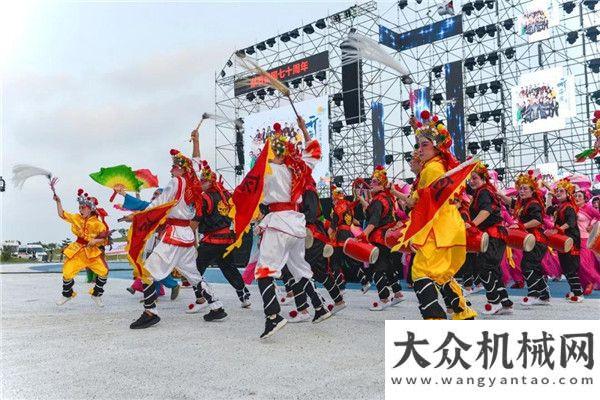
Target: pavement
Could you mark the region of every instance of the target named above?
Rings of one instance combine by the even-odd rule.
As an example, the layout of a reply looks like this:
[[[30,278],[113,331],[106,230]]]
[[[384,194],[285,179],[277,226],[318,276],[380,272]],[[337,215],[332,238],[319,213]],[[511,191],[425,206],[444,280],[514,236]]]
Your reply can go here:
[[[203,322],[201,314],[189,315],[184,312],[193,297],[193,290],[183,289],[175,301],[164,298],[159,301],[158,310],[162,320],[157,326],[141,331],[130,330],[127,326],[141,314],[140,294],[131,295],[125,289],[130,283],[126,272],[112,274],[105,288],[104,308],[96,307],[87,293],[88,286],[83,275],[76,277],[77,298],[61,307],[53,303],[61,294],[60,274],[31,269],[36,265],[0,266],[1,300],[1,398],[6,399],[249,399],[380,399],[384,397],[384,323],[385,319],[410,320],[420,319],[415,296],[411,290],[404,291],[407,300],[382,312],[372,312],[367,309],[376,296],[373,290],[364,296],[358,290],[346,290],[348,308],[320,324],[288,324],[282,331],[262,342],[258,338],[264,327],[261,299],[256,286],[251,286],[251,309],[241,309],[233,288],[226,284],[216,283],[214,289],[229,315],[226,321],[215,323]],[[526,309],[516,304],[513,315],[481,318],[510,319],[600,319],[600,299],[597,293],[580,304],[569,304],[560,297],[565,284],[552,282],[551,287],[554,297],[550,306]],[[482,310],[485,299],[482,293],[469,296],[475,309]],[[510,291],[516,301],[520,292]],[[283,307],[284,316],[291,309]]]

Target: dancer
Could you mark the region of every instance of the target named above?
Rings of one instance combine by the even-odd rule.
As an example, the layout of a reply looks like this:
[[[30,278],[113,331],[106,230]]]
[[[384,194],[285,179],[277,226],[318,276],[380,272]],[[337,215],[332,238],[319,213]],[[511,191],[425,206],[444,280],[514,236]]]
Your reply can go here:
[[[483,312],[488,315],[512,313],[512,307],[513,303],[509,298],[502,280],[502,273],[500,265],[506,248],[505,240],[507,233],[506,228],[502,225],[501,206],[496,189],[491,183],[487,167],[480,161],[472,173],[469,183],[473,197],[469,209],[469,221],[466,225],[467,231],[471,226],[489,234],[489,241],[487,250],[483,253],[476,253],[475,263],[478,267],[477,274],[486,291],[486,297],[488,301]]]
[[[175,267],[194,285],[197,297],[203,297],[209,302],[210,312],[204,316],[204,321],[220,321],[228,317],[220,302],[213,297],[212,291],[196,268],[196,257],[195,238],[190,222],[196,214],[201,189],[190,159],[184,156],[178,150],[170,150],[173,161],[171,171],[172,179],[160,195],[148,206],[149,210],[155,207],[169,203],[173,204],[168,212],[164,230],[159,241],[146,260],[145,267],[150,276],[142,276],[144,287],[144,306],[145,310],[139,318],[130,325],[130,329],[142,329],[147,328],[159,322],[160,318],[156,312],[156,281],[160,281],[172,272]],[[125,218],[132,221],[133,213]]]
[[[528,295],[521,300],[521,304],[527,306],[550,304],[550,296],[547,284],[544,278],[543,269],[541,262],[547,252],[546,239],[541,230],[544,213],[543,202],[541,196],[539,179],[532,169],[526,173],[520,174],[515,181],[515,185],[518,191],[518,198],[512,198],[498,192],[501,199],[514,210],[514,215],[518,221],[509,228],[526,230],[535,236],[537,242],[530,252],[524,252],[520,265],[528,288]]]
[[[370,184],[371,199],[368,205],[366,200],[359,196],[360,201],[366,209],[367,226],[357,239],[369,242],[379,248],[379,255],[376,262],[370,266],[379,296],[379,302],[374,302],[370,308],[371,311],[381,311],[389,306],[393,306],[404,300],[399,281],[400,265],[394,265],[390,256],[390,250],[385,242],[385,233],[396,224],[394,213],[394,199],[387,188],[389,184],[386,170],[381,166],[377,166],[373,172]]]
[[[416,250],[412,267],[412,276],[421,314],[424,319],[447,319],[446,313],[439,303],[437,285],[452,306],[452,319],[458,320],[473,319],[478,315],[466,302],[461,287],[453,278],[466,259],[466,240],[465,225],[455,204],[448,201],[442,204],[431,221],[410,239],[411,246]],[[449,151],[452,141],[449,133],[443,125],[438,123],[438,117],[430,115],[429,111],[423,110],[420,118],[425,122],[419,123],[414,117],[410,120],[417,140],[419,156],[423,166],[418,178],[417,189],[421,190],[430,186],[451,169],[460,164]],[[404,200],[410,208],[420,201],[417,190],[408,197],[404,196]],[[409,218],[415,218],[412,211]],[[398,250],[399,244],[392,249]],[[426,206],[432,207],[433,203]]]
[[[66,259],[63,265],[63,285],[62,296],[56,301],[57,305],[63,305],[77,295],[73,290],[75,276],[87,267],[96,274],[95,285],[89,292],[96,306],[103,307],[102,296],[104,292],[104,286],[107,282],[108,268],[102,251],[100,247],[108,242],[109,230],[104,218],[107,214],[102,208],[98,208],[98,203],[97,199],[88,195],[82,188],[77,191],[77,201],[79,205],[79,214],[65,212],[60,199],[55,193],[52,200],[56,201],[58,216],[71,225],[71,230],[77,239],[66,247],[63,252]]]
[[[573,303],[579,303],[583,301],[583,292],[579,278],[580,260],[579,254],[581,246],[581,237],[577,220],[577,207],[574,202],[573,198],[575,191],[575,187],[567,177],[559,180],[556,184],[555,198],[558,200],[558,205],[554,211],[555,223],[555,227],[545,232],[549,235],[560,233],[570,237],[573,241],[573,247],[571,251],[567,253],[558,251],[558,256],[563,273],[567,279],[570,288],[570,292],[566,294],[566,299]]]
[[[209,266],[216,264],[222,272],[224,276],[235,290],[242,308],[249,308],[251,304],[249,300],[250,293],[243,281],[241,274],[233,263],[234,253],[231,253],[224,257],[227,247],[233,243],[235,238],[231,228],[232,221],[228,215],[230,194],[216,178],[216,174],[211,169],[206,161],[200,161],[200,152],[198,130],[194,130],[191,134],[193,145],[193,151],[192,158],[198,169],[202,191],[200,206],[197,210],[194,219],[198,224],[198,231],[202,236],[197,252],[196,266],[202,276]],[[189,305],[188,313],[196,313],[207,306],[206,300],[202,298]]]
[[[593,252],[588,247],[588,239],[594,223],[600,220],[600,212],[590,204],[586,203],[589,196],[587,190],[577,189],[575,193],[575,203],[578,208],[577,219],[581,236],[580,259],[580,266],[579,275],[584,292],[583,295],[590,295],[594,289],[600,288],[600,265]]]
[[[270,144],[274,158],[268,162],[272,173],[264,175],[263,204],[267,205],[269,213],[263,218],[257,228],[262,235],[255,275],[264,304],[265,322],[265,331],[259,336],[263,339],[271,336],[286,324],[287,320],[280,316],[280,307],[276,294],[274,278],[280,277],[283,266],[287,265],[297,285],[301,285],[311,301],[315,310],[313,323],[318,323],[332,316],[323,305],[320,297],[316,292],[311,279],[313,274],[310,266],[305,259],[306,220],[304,215],[298,211],[301,198],[311,171],[321,157],[321,149],[317,140],[311,140],[303,119],[299,116],[297,122],[304,135],[305,148],[301,155],[282,133],[280,124],[274,124],[274,131]]]

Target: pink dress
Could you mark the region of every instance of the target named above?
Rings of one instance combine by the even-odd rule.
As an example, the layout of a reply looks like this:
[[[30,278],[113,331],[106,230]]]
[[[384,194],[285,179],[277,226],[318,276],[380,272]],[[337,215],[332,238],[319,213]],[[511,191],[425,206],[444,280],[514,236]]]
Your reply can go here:
[[[556,278],[560,278],[562,274],[562,269],[561,269],[557,251],[549,247],[542,261],[542,266],[544,270],[545,275],[553,279]],[[554,223],[552,217],[549,216],[545,216],[544,221],[544,229],[550,229],[554,227]]]
[[[501,263],[501,267],[503,278],[503,283],[507,286],[511,283],[517,283],[522,284],[524,283],[524,279],[521,268],[522,250],[507,248]],[[506,209],[503,205],[502,208],[502,217],[509,227],[515,220]]]
[[[588,230],[596,221],[600,217],[600,213],[592,207],[586,205],[579,210],[578,215],[578,224],[581,236],[580,263],[579,275],[583,289],[585,288],[590,284],[592,284],[594,289],[600,289],[600,264],[597,258],[593,252],[587,248],[587,243],[589,236]]]

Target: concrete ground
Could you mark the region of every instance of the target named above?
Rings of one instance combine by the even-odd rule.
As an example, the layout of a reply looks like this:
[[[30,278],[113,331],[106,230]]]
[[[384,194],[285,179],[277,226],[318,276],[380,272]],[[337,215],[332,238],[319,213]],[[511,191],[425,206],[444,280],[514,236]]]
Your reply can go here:
[[[290,324],[273,337],[263,342],[257,338],[264,328],[261,300],[255,285],[251,287],[253,304],[250,310],[241,309],[234,290],[226,284],[215,284],[215,289],[229,314],[228,321],[206,324],[199,315],[188,315],[183,312],[193,297],[193,290],[182,290],[177,300],[164,299],[159,302],[160,324],[146,330],[134,331],[127,327],[141,312],[140,295],[132,296],[125,289],[131,281],[127,279],[111,278],[106,286],[103,308],[97,308],[87,294],[88,286],[81,275],[77,277],[75,289],[79,294],[74,300],[59,308],[54,302],[60,296],[61,279],[59,274],[47,273],[9,274],[16,270],[23,271],[23,267],[0,266],[1,294],[2,399],[155,399],[382,399],[384,389],[384,319],[420,319],[413,291],[405,291],[407,301],[383,312],[370,312],[367,308],[375,295],[374,290],[364,296],[354,289],[346,292],[348,308],[321,324]],[[600,299],[595,296],[581,304],[569,304],[560,298],[552,299],[552,306],[528,310],[516,305],[514,315],[495,318],[514,319],[596,319],[600,317]],[[475,308],[481,310],[485,301],[484,295],[470,296]]]

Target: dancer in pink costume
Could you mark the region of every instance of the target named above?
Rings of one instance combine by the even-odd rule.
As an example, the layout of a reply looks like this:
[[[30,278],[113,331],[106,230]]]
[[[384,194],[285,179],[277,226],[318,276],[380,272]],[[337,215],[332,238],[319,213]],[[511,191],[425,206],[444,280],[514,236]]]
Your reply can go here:
[[[594,223],[600,220],[600,213],[590,204],[586,202],[589,193],[584,189],[576,190],[575,197],[575,202],[579,209],[577,216],[581,238],[580,263],[579,275],[584,292],[584,295],[589,295],[594,290],[600,289],[600,264],[597,258],[592,251],[587,248],[587,243],[591,229]]]
[[[512,288],[524,288],[524,279],[520,265],[522,257],[522,251],[517,249],[506,248],[505,255],[501,263],[501,267],[503,275],[503,281],[506,286],[513,282]],[[515,221],[512,215],[508,212],[503,203],[502,208],[502,216],[507,226],[512,225]],[[510,195],[509,190],[506,195]]]
[[[560,280],[562,273],[562,271],[556,250],[548,247],[548,251],[542,260],[542,266],[546,275],[550,278],[556,281]],[[554,227],[554,219],[550,216],[546,215],[544,218],[544,229],[550,229]]]

